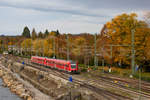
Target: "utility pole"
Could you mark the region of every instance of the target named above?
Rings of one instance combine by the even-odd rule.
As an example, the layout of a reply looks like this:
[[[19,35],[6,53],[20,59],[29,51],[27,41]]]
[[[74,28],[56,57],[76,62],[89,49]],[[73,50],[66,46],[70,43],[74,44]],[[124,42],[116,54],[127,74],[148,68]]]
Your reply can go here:
[[[43,54],[42,55],[44,58],[44,43],[43,41],[42,50]]]
[[[21,52],[21,58],[23,54],[22,53],[22,47],[20,45],[21,50],[20,48]]]
[[[111,62],[112,60],[112,49],[113,45],[110,45],[111,53]]]
[[[103,72],[104,74],[104,44],[102,47],[102,62]]]
[[[111,53],[111,68],[113,63],[112,58],[112,53],[113,45],[110,45]]]
[[[131,31],[131,45],[132,51],[131,49],[132,55],[131,65],[132,67],[132,75],[134,75],[135,71],[135,50],[134,46],[135,48],[134,41],[134,36],[135,30],[133,28]]]
[[[96,64],[96,33],[94,36],[95,43],[94,41],[94,63],[95,69],[97,65]]]
[[[141,67],[139,65],[139,92],[140,96],[139,94],[139,100],[141,100],[141,84],[142,86],[141,77]]]
[[[57,37],[57,43],[56,41],[57,45],[56,50],[57,48],[57,52],[56,55],[57,53],[57,58],[59,58],[59,49],[58,44],[59,46],[58,41],[59,43],[58,39]]]
[[[69,60],[69,35],[67,33],[67,60]]]
[[[31,39],[31,58],[32,56],[32,37]]]
[[[53,37],[53,58],[55,58],[55,37]]]
[[[40,48],[36,49],[36,56],[38,56],[38,49]]]

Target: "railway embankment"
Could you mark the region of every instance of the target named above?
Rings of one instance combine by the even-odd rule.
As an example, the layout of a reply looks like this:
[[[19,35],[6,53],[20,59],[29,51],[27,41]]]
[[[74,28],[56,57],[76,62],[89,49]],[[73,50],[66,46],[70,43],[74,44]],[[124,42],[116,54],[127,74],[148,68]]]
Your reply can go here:
[[[71,84],[66,80],[60,77],[54,75],[48,72],[42,71],[17,62],[14,62],[14,61],[10,59],[8,61],[6,58],[2,58],[4,59],[1,59],[1,64],[4,65],[0,67],[2,69],[1,71],[4,75],[2,75],[5,85],[3,85],[9,87],[11,91],[15,93],[25,100],[35,100],[33,99],[39,100],[43,100],[43,98],[45,98],[44,100],[70,100],[70,97],[72,100],[76,99],[77,100],[96,100],[96,98],[89,92],[78,87],[80,86],[72,84]],[[37,89],[41,92],[39,93],[36,91],[32,91],[34,90],[28,87],[27,89],[25,85],[27,84],[26,82],[30,83],[34,87],[31,87]],[[23,80],[25,84],[22,84],[19,80],[18,82],[17,78],[21,78],[22,82]],[[7,76],[4,76],[6,75],[5,72],[9,72]],[[43,97],[39,96],[40,93],[42,93]],[[14,74],[16,75],[13,75]],[[13,79],[15,80],[12,80]],[[14,84],[16,85],[13,85]]]
[[[16,94],[20,97],[24,99],[25,100],[33,100],[33,94],[29,89],[25,87],[25,85],[20,82],[10,71],[5,68],[1,66],[0,67],[0,78],[2,78],[3,82],[3,86],[7,87],[11,90],[10,91]]]

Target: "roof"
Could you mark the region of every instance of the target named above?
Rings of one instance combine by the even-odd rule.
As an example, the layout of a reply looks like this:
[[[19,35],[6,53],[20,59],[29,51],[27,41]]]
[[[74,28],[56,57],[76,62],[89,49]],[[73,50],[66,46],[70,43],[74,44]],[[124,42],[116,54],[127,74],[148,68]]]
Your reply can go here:
[[[50,60],[63,63],[73,63],[73,61],[69,60],[70,61],[59,59],[49,58],[45,57],[33,56],[31,57],[43,59],[47,58],[45,59]]]
[[[62,63],[70,63],[70,61],[58,59],[55,59],[47,58],[47,60],[51,60]]]

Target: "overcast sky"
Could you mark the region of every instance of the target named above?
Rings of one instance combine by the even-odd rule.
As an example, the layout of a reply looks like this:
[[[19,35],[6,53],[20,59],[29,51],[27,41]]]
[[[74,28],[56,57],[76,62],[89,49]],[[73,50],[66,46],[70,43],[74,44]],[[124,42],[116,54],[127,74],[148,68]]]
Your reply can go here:
[[[142,16],[143,12],[148,11],[150,10],[150,0],[0,0],[0,35],[4,34],[5,35],[21,35],[22,31],[25,26],[28,26],[31,31],[34,27],[38,33],[40,31],[44,32],[47,28],[49,31],[53,30],[57,30],[57,29],[62,33],[71,33],[76,34],[84,32],[93,33],[99,33],[103,25],[104,24],[108,21],[109,21],[115,16],[119,14],[125,13],[129,13],[134,12],[138,14],[140,19]]]

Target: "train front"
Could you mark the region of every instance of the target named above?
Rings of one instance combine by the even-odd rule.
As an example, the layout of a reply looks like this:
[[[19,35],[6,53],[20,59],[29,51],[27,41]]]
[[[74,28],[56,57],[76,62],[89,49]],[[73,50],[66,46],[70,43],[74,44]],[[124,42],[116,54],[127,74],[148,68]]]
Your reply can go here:
[[[71,72],[76,73],[78,72],[78,63],[71,61],[70,65],[71,63]]]

